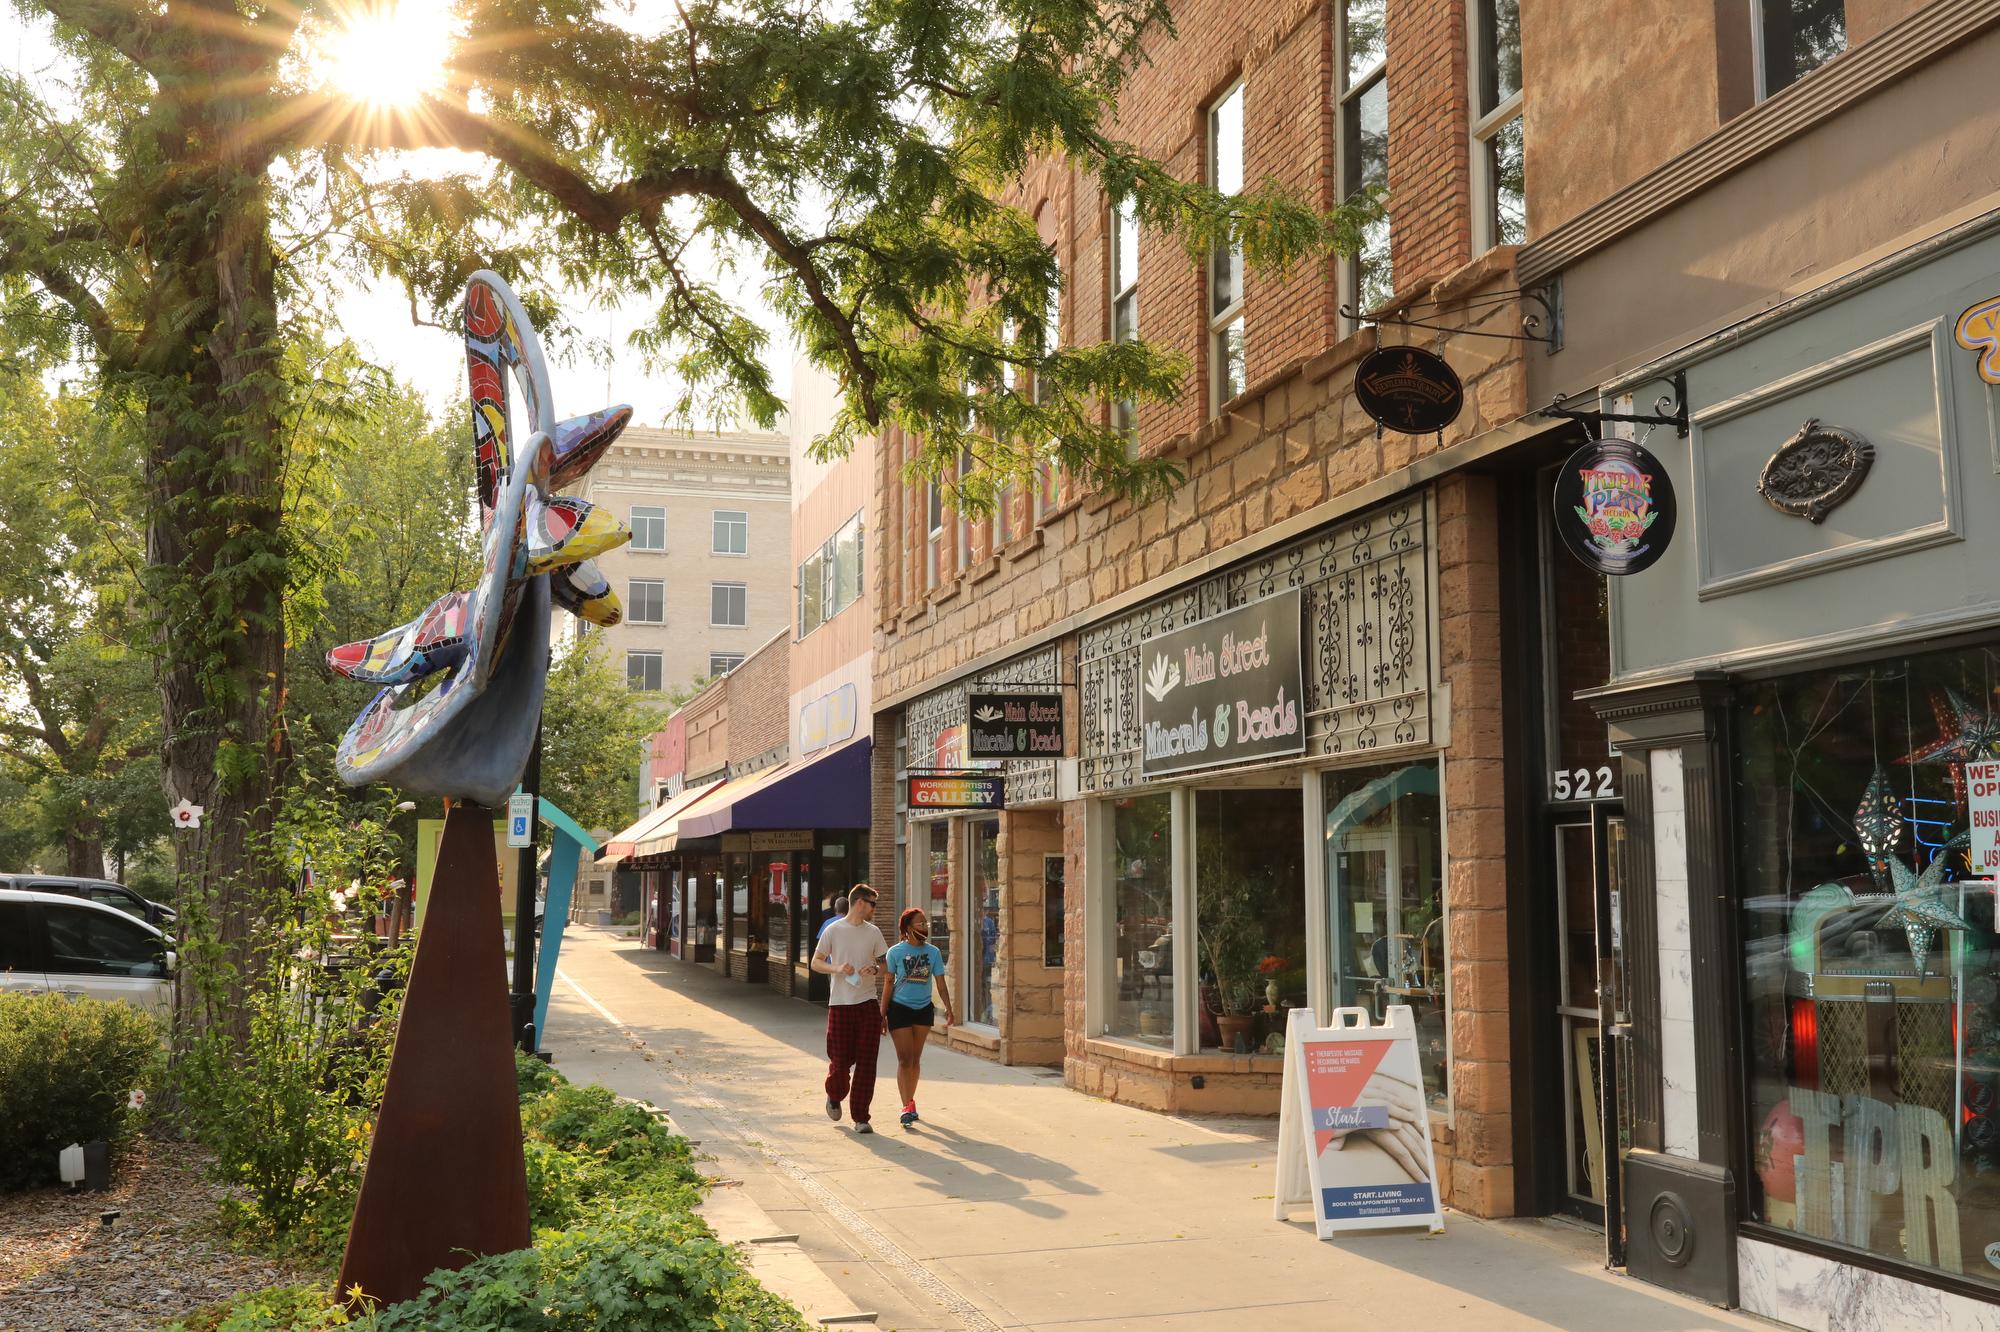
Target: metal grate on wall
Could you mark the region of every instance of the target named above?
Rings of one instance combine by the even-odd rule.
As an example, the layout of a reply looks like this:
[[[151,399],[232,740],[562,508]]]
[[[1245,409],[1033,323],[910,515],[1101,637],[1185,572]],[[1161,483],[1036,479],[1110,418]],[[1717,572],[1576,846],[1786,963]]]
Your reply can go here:
[[[1303,590],[1302,663],[1307,711],[1307,756],[1335,756],[1428,746],[1432,735],[1429,522],[1426,493],[1417,493],[1347,520],[1083,631],[1079,652],[1080,726],[1078,789],[1100,793],[1141,785],[1138,701],[1143,644],[1155,637],[1293,587]]]

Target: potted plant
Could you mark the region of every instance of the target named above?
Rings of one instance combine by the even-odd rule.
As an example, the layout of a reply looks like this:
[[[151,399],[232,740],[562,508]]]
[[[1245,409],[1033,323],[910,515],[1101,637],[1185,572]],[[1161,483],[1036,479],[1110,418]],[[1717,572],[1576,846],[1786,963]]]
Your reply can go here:
[[[1255,1008],[1261,980],[1258,964],[1265,955],[1262,924],[1256,908],[1269,898],[1259,877],[1217,859],[1204,865],[1198,900],[1198,936],[1205,963],[1214,979],[1217,1022],[1223,1049],[1247,1053],[1251,1044]]]

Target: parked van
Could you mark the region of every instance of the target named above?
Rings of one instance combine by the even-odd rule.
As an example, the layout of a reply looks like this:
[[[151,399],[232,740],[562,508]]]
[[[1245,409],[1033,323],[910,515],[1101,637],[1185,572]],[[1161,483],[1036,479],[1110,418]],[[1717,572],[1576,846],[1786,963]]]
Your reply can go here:
[[[0,992],[55,992],[126,1002],[167,1019],[173,1004],[173,975],[177,960],[167,936],[153,926],[102,903],[60,894],[0,888]]]

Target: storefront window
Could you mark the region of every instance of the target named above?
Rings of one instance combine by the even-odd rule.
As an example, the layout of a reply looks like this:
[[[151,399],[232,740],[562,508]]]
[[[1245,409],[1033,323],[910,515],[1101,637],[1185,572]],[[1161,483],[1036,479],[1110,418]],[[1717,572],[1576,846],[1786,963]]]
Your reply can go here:
[[[789,857],[764,854],[757,857],[756,875],[762,882],[766,896],[767,953],[773,962],[787,961],[792,954],[794,902],[797,892],[794,882],[794,868]]]
[[[1172,971],[1171,802],[1167,793],[1123,798],[1112,802],[1115,999],[1111,1007],[1109,1034],[1171,1049],[1174,1042]]]
[[[1384,1018],[1389,1007],[1403,1003],[1413,1009],[1426,1093],[1439,1105],[1448,1094],[1445,994],[1446,966],[1443,914],[1443,877],[1438,762],[1428,759],[1414,763],[1334,771],[1324,775],[1324,830],[1328,886],[1332,899],[1332,948],[1340,1006],[1366,1008],[1376,1021]]]
[[[1284,1033],[1286,1009],[1307,1004],[1306,930],[1304,916],[1302,807],[1298,789],[1203,789],[1195,792],[1197,949],[1202,1007],[1200,1048],[1247,1052],[1266,1048]]]
[[[752,936],[750,870],[750,857],[746,854],[727,854],[725,861],[729,884],[729,946],[732,951],[748,951]]]
[[[931,920],[931,940],[950,962],[954,956],[952,948],[954,933],[951,927],[950,886],[949,823],[942,821],[934,821],[916,825],[920,845],[926,848],[928,909]]]
[[[2000,1287],[2000,1271],[1988,1256],[2000,1235],[2000,947],[1994,932],[1995,825],[2000,792],[1990,761],[2000,746],[2000,650],[1972,648],[1815,672],[1741,686],[1735,706],[1735,802],[1742,901],[1753,1217],[1786,1230]]]
[[[970,864],[968,904],[970,914],[967,951],[969,972],[967,1016],[970,1022],[990,1026],[997,1025],[994,998],[994,984],[1000,933],[999,923],[1001,880],[998,850],[999,824],[997,819],[968,822]]]

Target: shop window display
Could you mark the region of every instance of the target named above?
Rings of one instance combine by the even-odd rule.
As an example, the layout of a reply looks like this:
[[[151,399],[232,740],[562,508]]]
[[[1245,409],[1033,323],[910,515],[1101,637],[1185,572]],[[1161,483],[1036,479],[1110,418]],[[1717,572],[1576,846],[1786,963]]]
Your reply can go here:
[[[1114,998],[1109,1016],[1109,1034],[1169,1049],[1174,1045],[1171,843],[1171,802],[1167,793],[1122,798],[1112,802],[1114,932]]]
[[[1202,789],[1195,793],[1197,950],[1202,1003],[1200,1049],[1241,1052],[1281,1049],[1286,1010],[1308,1004],[1302,865],[1303,833],[1300,794],[1294,789]]]
[[[977,820],[966,825],[970,840],[970,892],[967,897],[970,914],[967,949],[969,973],[967,1021],[992,1027],[997,1024],[994,988],[1000,932],[999,925],[1001,882],[998,849],[999,824],[997,820]]]
[[[1921,655],[1742,685],[1734,706],[1735,792],[1752,1153],[1751,1215],[1781,1229],[2000,1287],[2000,1168],[2000,1004],[1992,876],[1974,877],[1970,855],[1989,865],[2000,786],[1981,769],[2000,749],[2000,650],[1979,648]]]
[[[1448,1094],[1445,991],[1446,971],[1439,765],[1435,760],[1327,772],[1323,782],[1325,848],[1339,1005],[1365,1008],[1379,1021],[1391,1005],[1408,1005],[1416,1018],[1420,1061],[1427,1095],[1441,1108]]]

